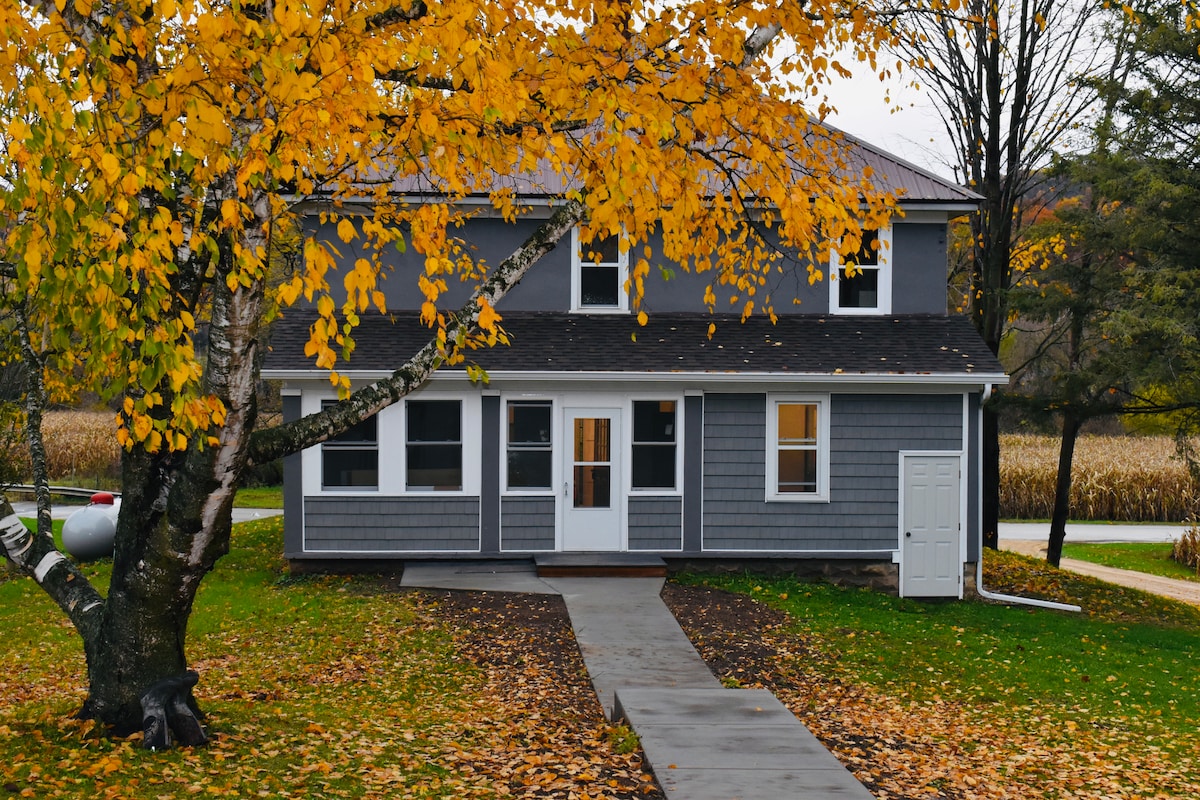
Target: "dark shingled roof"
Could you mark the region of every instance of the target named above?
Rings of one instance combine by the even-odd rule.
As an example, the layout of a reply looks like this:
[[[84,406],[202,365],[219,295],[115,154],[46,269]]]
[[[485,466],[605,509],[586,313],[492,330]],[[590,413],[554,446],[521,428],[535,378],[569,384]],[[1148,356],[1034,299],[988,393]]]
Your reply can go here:
[[[577,372],[842,375],[1001,375],[1004,370],[965,318],[921,315],[879,317],[796,315],[782,316],[775,325],[762,316],[742,322],[735,316],[692,314],[652,314],[646,327],[640,327],[631,315],[594,315],[514,312],[504,315],[502,324],[512,340],[511,345],[470,352],[467,357],[492,373],[513,372],[573,373]],[[349,363],[339,366],[344,371],[392,371],[429,340],[430,330],[421,326],[413,314],[407,317],[367,315],[354,335],[357,346]],[[269,372],[315,370],[312,360],[303,356],[312,312],[295,308],[272,325],[271,348],[264,368]],[[710,322],[717,328],[711,339],[707,335]]]

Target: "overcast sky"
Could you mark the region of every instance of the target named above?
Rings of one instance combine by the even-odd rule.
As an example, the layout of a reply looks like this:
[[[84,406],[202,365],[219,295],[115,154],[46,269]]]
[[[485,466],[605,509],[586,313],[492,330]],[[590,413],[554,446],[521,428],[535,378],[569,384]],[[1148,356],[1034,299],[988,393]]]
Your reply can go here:
[[[947,178],[954,179],[953,170],[948,166],[950,146],[940,120],[926,92],[905,85],[903,81],[895,80],[886,85],[873,74],[861,74],[848,81],[835,80],[829,96],[839,112],[830,118],[831,124],[913,163]],[[891,92],[891,105],[885,101],[887,91]]]

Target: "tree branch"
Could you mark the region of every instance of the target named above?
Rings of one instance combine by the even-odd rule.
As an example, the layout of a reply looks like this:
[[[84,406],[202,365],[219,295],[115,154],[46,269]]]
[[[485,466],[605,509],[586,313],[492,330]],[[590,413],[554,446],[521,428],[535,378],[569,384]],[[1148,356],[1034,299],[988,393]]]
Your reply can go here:
[[[249,457],[251,463],[262,464],[320,443],[347,430],[363,419],[393,404],[421,386],[442,363],[447,355],[440,347],[436,337],[431,336],[431,341],[389,377],[354,392],[346,401],[338,403],[316,414],[272,428],[255,431],[251,438]],[[491,273],[466,304],[450,317],[446,325],[446,342],[454,342],[460,334],[468,335],[478,332],[479,315],[485,303],[492,308],[512,289],[538,260],[556,246],[563,236],[584,218],[585,208],[581,201],[571,200],[565,203]]]

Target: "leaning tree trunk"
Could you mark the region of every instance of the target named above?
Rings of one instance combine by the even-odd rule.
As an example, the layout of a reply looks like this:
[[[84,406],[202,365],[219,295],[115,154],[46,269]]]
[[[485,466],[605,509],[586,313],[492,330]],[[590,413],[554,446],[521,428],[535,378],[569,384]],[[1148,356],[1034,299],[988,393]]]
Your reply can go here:
[[[1065,528],[1070,510],[1071,474],[1074,450],[1082,422],[1076,414],[1069,412],[1064,414],[1056,480],[1054,504],[1051,517],[1047,556],[1047,561],[1055,567],[1060,565],[1062,550],[1066,532]]]

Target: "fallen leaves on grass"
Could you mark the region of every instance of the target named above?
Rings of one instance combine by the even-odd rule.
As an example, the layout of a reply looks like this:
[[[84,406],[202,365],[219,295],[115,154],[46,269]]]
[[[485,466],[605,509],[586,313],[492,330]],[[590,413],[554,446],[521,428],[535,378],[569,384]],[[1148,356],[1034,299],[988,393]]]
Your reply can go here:
[[[1200,797],[1200,755],[1197,737],[1167,737],[1134,719],[1115,718],[1089,725],[1066,723],[1062,714],[1033,702],[1009,707],[934,697],[919,700],[858,683],[838,670],[836,653],[825,652],[814,642],[780,625],[782,612],[741,596],[703,587],[669,584],[663,596],[701,653],[721,679],[771,690],[881,800],[1026,800],[1030,798],[1158,800]]]
[[[560,600],[410,593],[370,578],[280,578],[281,519],[238,525],[234,551],[205,582],[190,626],[189,651],[202,680],[196,692],[213,738],[208,747],[149,753],[139,748],[139,737],[116,741],[72,717],[85,695],[85,666],[79,641],[32,580],[0,584],[0,794],[18,797],[141,800],[200,797],[441,799],[662,800],[638,753],[618,752],[590,687]]]

